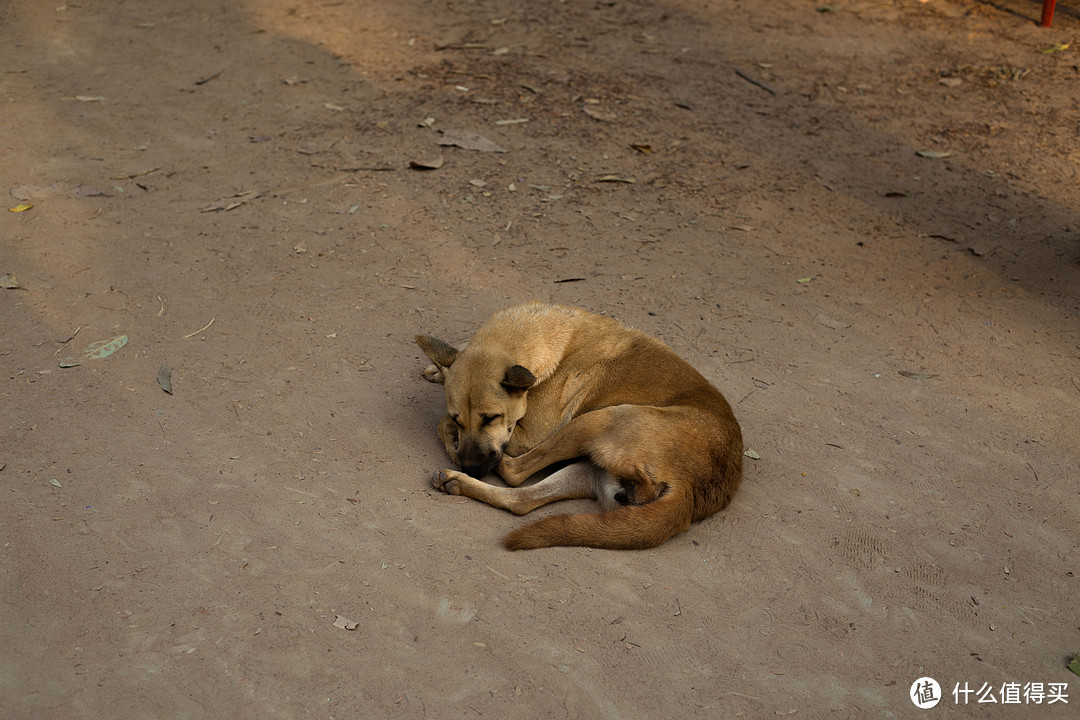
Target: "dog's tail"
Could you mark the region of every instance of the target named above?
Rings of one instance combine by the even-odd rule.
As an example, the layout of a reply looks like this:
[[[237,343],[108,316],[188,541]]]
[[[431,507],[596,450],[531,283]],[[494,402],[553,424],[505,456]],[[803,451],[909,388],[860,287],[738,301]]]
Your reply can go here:
[[[629,505],[608,512],[554,515],[511,532],[503,540],[504,546],[511,550],[532,549],[557,546],[582,546],[610,549],[641,549],[655,547],[688,528],[691,523],[691,499],[685,490],[671,488],[655,501],[640,505]]]

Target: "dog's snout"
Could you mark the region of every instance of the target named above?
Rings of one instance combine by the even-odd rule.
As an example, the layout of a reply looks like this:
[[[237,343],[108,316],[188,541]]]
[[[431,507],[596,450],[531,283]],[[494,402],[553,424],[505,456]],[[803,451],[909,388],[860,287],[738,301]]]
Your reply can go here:
[[[487,474],[487,470],[483,464],[474,464],[472,465],[465,465],[461,467],[462,471],[473,478],[482,479]]]
[[[480,479],[495,468],[501,458],[501,453],[483,447],[474,441],[463,437],[460,447],[458,460],[462,471],[475,478]]]

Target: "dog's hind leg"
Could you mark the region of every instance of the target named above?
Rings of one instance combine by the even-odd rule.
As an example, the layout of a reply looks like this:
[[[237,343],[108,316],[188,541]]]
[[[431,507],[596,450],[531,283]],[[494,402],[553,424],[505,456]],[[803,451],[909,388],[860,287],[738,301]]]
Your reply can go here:
[[[531,450],[515,457],[504,457],[497,470],[509,485],[516,486],[535,473],[552,464],[572,459],[587,459],[594,465],[604,468],[624,490],[620,495],[616,489],[605,506],[649,503],[666,491],[667,481],[658,474],[667,469],[686,466],[683,460],[685,448],[664,439],[662,429],[691,425],[693,421],[681,408],[661,408],[648,406],[620,405],[607,407],[580,415]],[[698,442],[692,431],[683,430],[680,437],[687,447],[694,447]]]
[[[609,486],[618,487],[618,483],[610,473],[588,462],[578,462],[560,469],[537,483],[522,487],[498,487],[454,470],[441,470],[435,473],[432,482],[434,487],[450,494],[467,496],[520,515],[551,502],[567,499],[597,498],[615,493]]]

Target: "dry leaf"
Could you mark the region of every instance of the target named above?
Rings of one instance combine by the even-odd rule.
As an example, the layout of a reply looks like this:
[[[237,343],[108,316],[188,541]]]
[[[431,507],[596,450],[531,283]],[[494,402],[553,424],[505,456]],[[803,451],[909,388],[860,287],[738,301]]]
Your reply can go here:
[[[339,615],[338,614],[332,626],[342,629],[351,631],[357,629],[358,625],[356,621],[351,620]]]
[[[440,130],[441,136],[438,141],[439,146],[455,146],[463,149],[483,152],[504,153],[508,150],[481,135],[469,131],[455,130]]]
[[[947,158],[954,154],[950,151],[925,150],[921,150],[916,152],[917,155],[921,157],[933,159]]]
[[[171,381],[172,367],[164,364],[159,370],[157,374],[157,381],[162,390],[171,395],[173,394]]]
[[[410,160],[409,165],[410,168],[416,170],[435,170],[441,168],[444,163],[444,158],[440,154],[438,157],[424,160]]]
[[[63,368],[79,366],[82,362],[91,360],[104,359],[110,356],[125,346],[128,341],[128,337],[124,334],[111,340],[94,342],[87,346],[80,355],[66,358],[60,361],[59,366]]]
[[[587,105],[583,107],[583,111],[588,115],[594,119],[603,122],[613,122],[617,120],[617,115],[605,111],[593,105]]]

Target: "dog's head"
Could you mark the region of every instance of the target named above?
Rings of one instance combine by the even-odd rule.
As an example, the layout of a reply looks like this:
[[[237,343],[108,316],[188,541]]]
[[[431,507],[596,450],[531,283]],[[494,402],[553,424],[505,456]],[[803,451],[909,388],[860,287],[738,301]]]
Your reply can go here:
[[[441,371],[445,384],[448,417],[453,421],[457,434],[458,461],[463,471],[474,477],[481,478],[497,466],[517,424],[525,414],[527,391],[536,383],[536,377],[528,370],[503,353],[470,346],[460,351],[440,340],[429,336],[416,336],[416,342]]]

